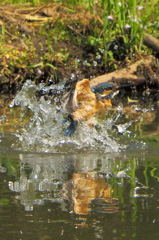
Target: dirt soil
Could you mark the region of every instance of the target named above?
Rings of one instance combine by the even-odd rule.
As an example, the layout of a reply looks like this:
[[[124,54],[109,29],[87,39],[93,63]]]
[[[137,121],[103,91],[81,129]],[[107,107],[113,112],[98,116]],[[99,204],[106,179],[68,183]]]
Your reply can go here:
[[[0,92],[3,93],[9,92],[13,93],[20,89],[24,82],[28,79],[30,79],[37,83],[44,82],[48,84],[48,85],[57,83],[63,79],[67,79],[69,84],[85,78],[91,79],[95,77],[115,70],[114,63],[106,65],[103,59],[103,49],[100,49],[87,43],[87,38],[93,30],[93,23],[96,22],[102,33],[102,21],[99,14],[94,13],[89,10],[81,8],[74,8],[66,6],[63,4],[54,4],[39,7],[12,5],[0,5],[0,16],[1,42],[0,53],[1,57],[0,62]],[[122,39],[118,38],[117,43],[122,53],[122,58],[120,58],[120,51],[114,58],[115,63],[118,68],[119,69],[126,66],[129,59],[129,64],[141,58],[138,55],[131,59],[124,55]]]
[[[31,79],[37,82],[56,83],[66,78],[68,78],[73,81],[87,77],[89,78],[104,73],[102,60],[92,66],[93,61],[96,59],[96,49],[85,44],[85,37],[92,27],[91,22],[94,16],[89,11],[78,9],[74,10],[63,5],[59,4],[53,4],[43,7],[31,7],[25,6],[21,7],[14,5],[0,5],[0,16],[1,38],[2,45],[0,48],[1,61],[0,59],[0,68],[1,72],[0,77],[0,88],[2,92],[10,90],[14,91],[21,86],[26,79]]]

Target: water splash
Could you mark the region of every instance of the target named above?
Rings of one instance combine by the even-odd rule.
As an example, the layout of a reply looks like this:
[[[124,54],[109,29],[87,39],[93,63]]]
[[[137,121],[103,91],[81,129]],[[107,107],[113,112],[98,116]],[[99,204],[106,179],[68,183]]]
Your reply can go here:
[[[62,84],[51,87],[46,87],[44,84],[36,85],[28,79],[24,85],[21,91],[17,95],[13,101],[10,106],[12,107],[17,106],[21,106],[21,117],[24,118],[28,115],[28,111],[29,109],[30,118],[28,122],[24,127],[22,132],[16,132],[17,142],[13,146],[14,149],[21,149],[26,151],[47,152],[61,153],[72,152],[95,152],[99,151],[103,153],[114,152],[119,152],[127,147],[123,144],[120,144],[116,137],[113,137],[111,132],[113,127],[120,115],[119,111],[114,118],[108,118],[107,120],[103,120],[98,123],[98,128],[90,128],[84,123],[78,126],[76,133],[72,137],[68,137],[64,135],[64,130],[66,127],[66,123],[63,123],[64,115],[61,106],[56,103],[60,100],[62,94],[58,94],[59,98],[58,100],[56,96],[53,101],[49,100],[46,100],[43,95],[39,100],[36,96],[36,92],[42,90],[46,92],[52,90],[50,89],[56,90],[61,93],[64,90],[64,82],[62,86]],[[128,126],[124,125],[124,132],[129,125]]]

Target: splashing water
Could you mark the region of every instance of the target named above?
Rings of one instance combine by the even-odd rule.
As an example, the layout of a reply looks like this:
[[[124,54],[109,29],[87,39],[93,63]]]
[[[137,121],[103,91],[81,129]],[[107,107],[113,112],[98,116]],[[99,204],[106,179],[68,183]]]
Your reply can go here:
[[[111,118],[101,121],[98,125],[100,126],[99,129],[91,128],[84,123],[79,125],[76,132],[72,137],[68,137],[64,135],[64,129],[68,126],[63,122],[64,118],[62,108],[55,103],[58,102],[56,96],[54,99],[54,103],[51,103],[51,100],[46,100],[43,95],[38,101],[36,96],[36,92],[42,90],[48,91],[51,90],[51,87],[46,87],[44,84],[36,85],[28,79],[24,85],[21,91],[17,95],[13,101],[10,106],[12,107],[17,106],[21,106],[21,117],[24,118],[28,115],[28,108],[31,115],[28,123],[24,127],[22,132],[15,133],[18,139],[12,148],[28,151],[60,153],[63,152],[95,152],[99,151],[104,153],[111,152],[118,152],[126,148],[126,146],[120,144],[118,140],[113,139],[112,135],[108,134],[108,130],[112,130],[113,125],[117,119],[120,115],[119,113],[115,120]],[[60,82],[60,85],[55,85],[52,89],[60,92],[64,91],[64,83],[63,86]],[[59,94],[59,98],[61,98],[61,94]]]

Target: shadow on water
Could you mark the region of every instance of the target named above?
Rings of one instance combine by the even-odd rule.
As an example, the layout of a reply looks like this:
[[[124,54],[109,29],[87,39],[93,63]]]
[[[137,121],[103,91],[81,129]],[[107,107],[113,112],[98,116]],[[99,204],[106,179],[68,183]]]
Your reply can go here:
[[[119,106],[116,111],[110,111],[105,119],[99,120],[97,128],[91,128],[84,124],[80,126],[74,136],[70,138],[64,136],[63,131],[66,126],[63,122],[63,113],[58,102],[58,96],[54,99],[55,105],[50,104],[52,100],[42,97],[38,100],[35,96],[37,89],[44,89],[44,85],[35,86],[28,81],[11,104],[21,107],[12,107],[4,111],[1,117],[0,168],[0,239],[25,239],[38,239],[42,240],[55,239],[119,239],[138,239],[158,239],[159,233],[159,200],[159,164],[158,159],[159,153],[158,134],[158,109],[151,106],[141,109],[139,105],[133,104],[129,108]]]

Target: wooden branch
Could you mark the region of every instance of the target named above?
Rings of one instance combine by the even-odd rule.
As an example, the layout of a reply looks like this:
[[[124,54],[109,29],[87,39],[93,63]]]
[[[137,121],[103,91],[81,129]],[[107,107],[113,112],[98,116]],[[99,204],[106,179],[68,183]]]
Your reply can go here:
[[[151,35],[147,34],[145,34],[143,40],[143,44],[152,49],[158,52],[156,53],[159,53],[159,40]]]
[[[113,72],[111,73],[105,74],[97,77],[91,80],[90,81],[90,87],[93,87],[101,83],[113,80],[114,81],[118,79],[127,79],[128,82],[130,80],[134,82],[136,81],[137,83],[139,79],[137,75],[135,75],[135,73],[137,69],[138,66],[143,63],[144,64],[149,65],[152,61],[155,58],[151,55],[149,56],[143,57],[142,59],[127,67]]]

